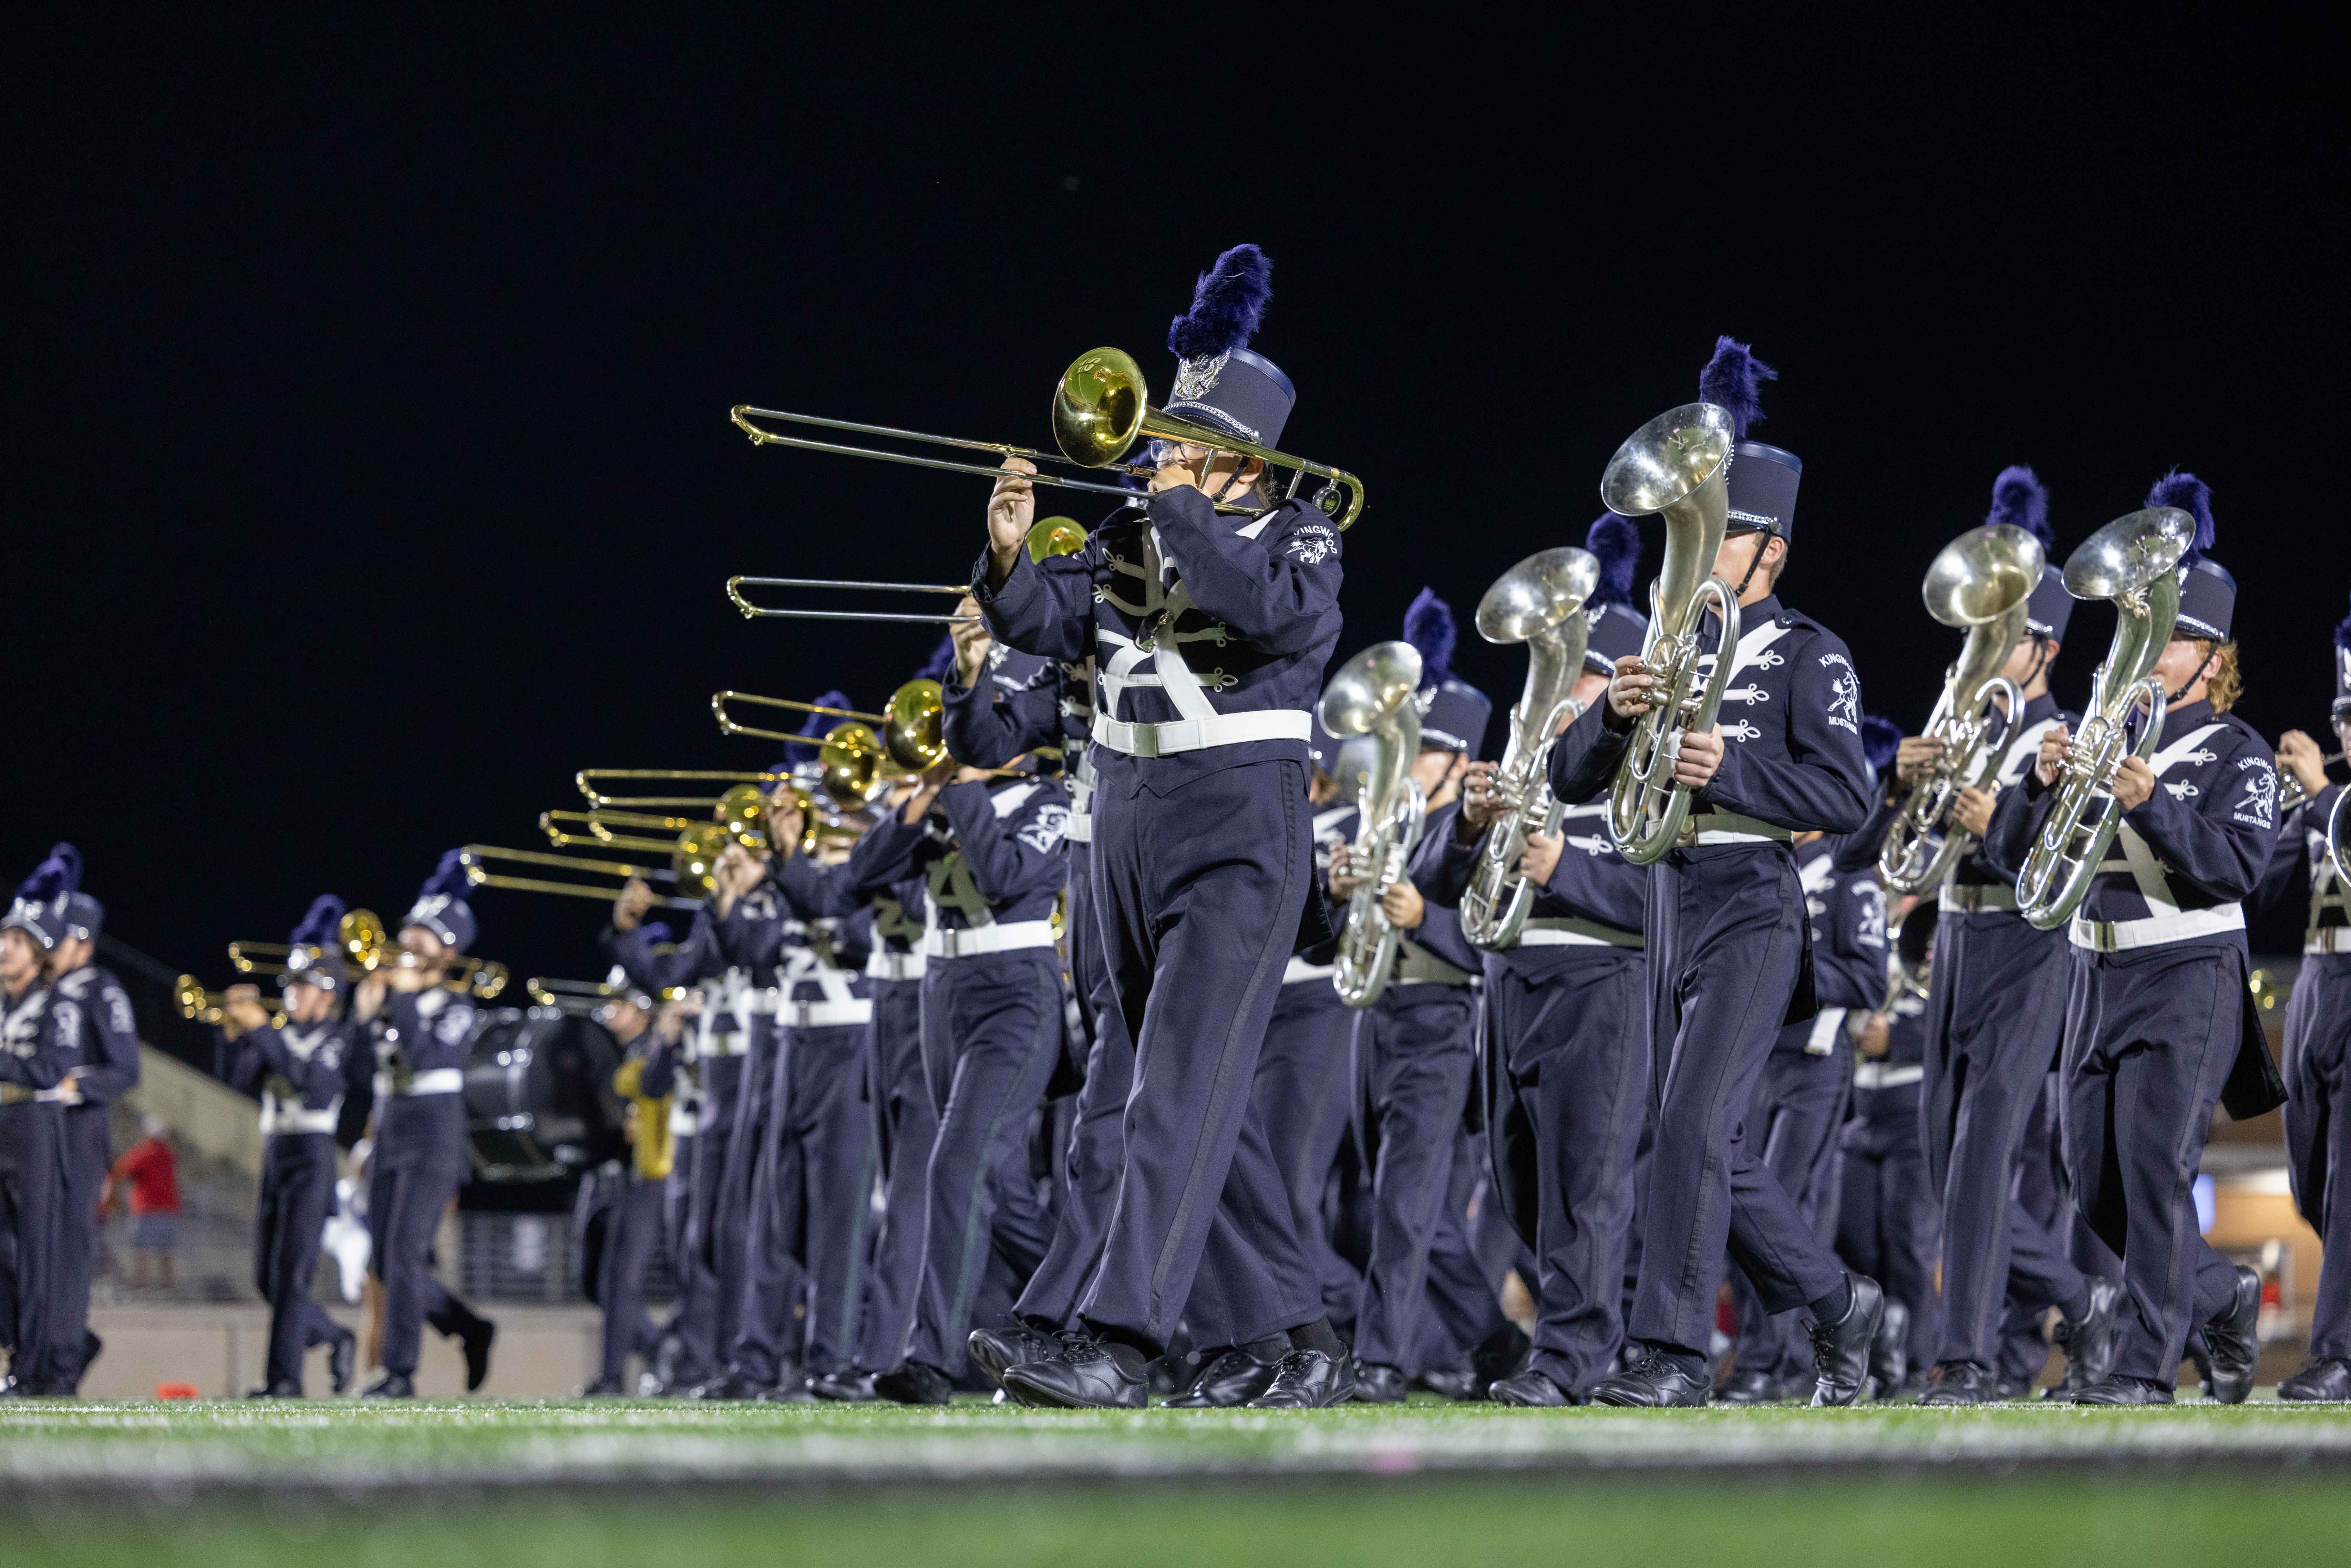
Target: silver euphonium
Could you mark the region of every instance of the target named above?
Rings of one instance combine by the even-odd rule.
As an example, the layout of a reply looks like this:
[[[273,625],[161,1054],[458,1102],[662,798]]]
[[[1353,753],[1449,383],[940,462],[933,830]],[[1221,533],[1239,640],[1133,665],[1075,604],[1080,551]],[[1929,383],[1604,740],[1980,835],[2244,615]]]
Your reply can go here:
[[[1533,889],[1518,871],[1529,826],[1538,824],[1545,835],[1558,831],[1563,809],[1548,788],[1547,761],[1557,730],[1575,706],[1570,694],[1582,671],[1590,626],[1583,609],[1598,584],[1597,558],[1581,548],[1562,547],[1537,553],[1518,563],[1489,587],[1475,619],[1479,634],[1493,643],[1526,643],[1531,663],[1522,695],[1510,716],[1510,737],[1493,783],[1505,811],[1488,825],[1458,913],[1464,937],[1479,949],[1497,950],[1514,946],[1533,900]]]
[[[1335,959],[1334,986],[1348,1007],[1367,1009],[1380,998],[1393,967],[1402,935],[1382,910],[1382,898],[1400,877],[1423,829],[1427,801],[1410,772],[1419,749],[1421,712],[1416,699],[1422,671],[1421,655],[1406,642],[1378,643],[1350,659],[1333,676],[1317,706],[1321,723],[1334,737],[1368,736],[1374,747],[1359,784],[1357,829],[1350,854],[1350,869],[1363,879],[1349,902]]]
[[[2337,882],[2351,887],[2351,813],[2345,810],[2345,802],[2351,800],[2351,789],[2339,793],[2330,813],[2327,832],[2327,845]]]
[[[2095,674],[2092,698],[2082,726],[2073,736],[2054,801],[2027,855],[2017,883],[2018,908],[2036,928],[2052,930],[2068,920],[2087,893],[2120,827],[2122,813],[2111,791],[2112,781],[2130,756],[2147,757],[2158,747],[2168,700],[2160,680],[2150,673],[2174,630],[2182,584],[2178,566],[2195,536],[2195,520],[2186,510],[2154,507],[2127,515],[2102,528],[2074,551],[2064,567],[2064,586],[2075,599],[2114,601],[2119,617],[2109,655]],[[2129,727],[2141,703],[2147,706],[2144,728],[2134,737]]]
[[[1950,812],[1962,789],[1990,787],[2022,722],[2023,696],[2014,682],[2000,674],[2025,632],[2029,599],[2042,578],[2044,557],[2039,539],[2021,527],[1992,525],[1974,528],[1949,544],[1934,558],[1921,589],[1927,609],[1935,621],[1967,632],[1959,657],[1948,670],[1945,686],[1924,733],[1942,743],[1942,752],[1928,774],[1914,786],[1886,835],[1877,864],[1881,878],[1890,892],[1915,894],[1939,883],[1974,840],[1950,821]]]
[[[1662,516],[1668,528],[1663,568],[1652,586],[1652,613],[1642,661],[1659,684],[1657,700],[1635,725],[1612,788],[1607,821],[1612,841],[1625,859],[1640,865],[1655,862],[1673,846],[1687,820],[1693,790],[1673,779],[1673,763],[1683,732],[1709,732],[1715,726],[1741,632],[1738,595],[1711,570],[1725,536],[1728,517],[1727,476],[1735,438],[1732,415],[1719,405],[1699,402],[1677,407],[1646,423],[1621,445],[1603,474],[1602,497],[1606,507],[1626,517]],[[1719,655],[1701,678],[1698,640],[1704,601],[1711,598],[1721,623]]]

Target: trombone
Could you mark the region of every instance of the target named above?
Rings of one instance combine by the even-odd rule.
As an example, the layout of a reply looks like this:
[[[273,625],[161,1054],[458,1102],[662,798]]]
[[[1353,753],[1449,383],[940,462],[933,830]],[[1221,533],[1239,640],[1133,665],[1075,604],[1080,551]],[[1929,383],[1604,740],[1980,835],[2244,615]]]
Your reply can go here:
[[[885,713],[869,713],[728,690],[713,694],[710,704],[721,733],[809,745],[811,737],[760,728],[740,723],[726,711],[732,702],[829,716],[847,721],[829,732],[818,745],[830,786],[837,765],[842,769],[841,782],[850,783],[861,751],[872,758],[872,771],[878,773],[883,756],[904,774],[920,773],[946,759],[947,754],[943,736],[944,690],[936,680],[918,679],[906,683],[892,695]]]
[[[789,780],[790,774],[777,771],[753,772],[736,770],[686,770],[665,768],[590,768],[578,771],[574,782],[590,807],[600,812],[611,808],[630,809],[647,807],[716,807],[734,795],[732,790],[718,796],[622,796],[603,794],[590,780],[657,779],[698,782],[723,782],[743,785],[768,785]]]
[[[525,989],[536,1004],[568,1012],[592,1013],[599,1010],[622,990],[607,982],[539,977],[531,977],[525,981]],[[672,987],[653,993],[658,1001],[678,1001],[695,993],[688,988]]]
[[[1344,530],[1364,508],[1364,486],[1355,475],[1237,439],[1214,427],[1176,417],[1150,404],[1146,380],[1134,358],[1114,348],[1098,348],[1082,354],[1066,370],[1054,392],[1050,420],[1059,454],[1014,445],[965,440],[740,404],[730,412],[730,420],[758,444],[778,444],[1001,479],[1005,469],[782,434],[753,423],[762,420],[822,427],[863,435],[1021,457],[1040,465],[1030,482],[1113,495],[1132,505],[1144,497],[1124,486],[1044,473],[1040,465],[1050,462],[1147,479],[1154,470],[1123,460],[1144,436],[1212,449],[1294,471],[1285,499],[1294,496],[1309,473],[1327,481],[1312,504]],[[1219,501],[1219,511],[1258,513],[1265,508]]]
[[[181,1018],[203,1024],[218,1025],[225,1019],[226,993],[206,990],[194,976],[183,973],[174,983],[173,997]],[[269,1027],[283,1028],[288,1017],[283,1006],[264,1001],[258,1004],[270,1013]]]
[[[728,599],[746,618],[801,618],[873,622],[960,624],[979,622],[979,615],[830,611],[754,605],[740,591],[746,587],[801,588],[951,595],[959,599],[971,593],[969,585],[925,584],[843,580],[737,576],[726,580],[726,590]],[[1089,533],[1073,519],[1061,515],[1039,518],[1027,532],[1026,546],[1032,562],[1084,549]]]
[[[395,935],[374,912],[364,908],[348,912],[338,924],[336,949],[350,966],[369,975],[392,967],[414,968],[424,967],[422,959],[398,945]],[[444,960],[442,988],[465,993],[478,1000],[492,1000],[502,992],[510,976],[503,965],[478,957],[453,956]],[[232,966],[242,975],[277,975],[287,973],[293,947],[283,943],[232,942],[227,950]],[[323,956],[324,949],[305,948],[314,958]]]
[[[569,856],[539,852],[469,843],[461,852],[470,885],[590,898],[610,903],[618,897],[626,883],[632,880],[661,881],[690,885],[698,880],[705,887],[726,839],[724,831],[715,824],[702,824],[680,836],[674,865],[669,867]],[[491,873],[485,862],[500,861],[617,879],[612,886]],[[657,907],[690,910],[702,908],[702,899],[660,894],[653,901]],[[688,855],[687,839],[695,839],[693,850],[707,852],[706,862]],[[706,831],[708,840],[695,837]]]
[[[2295,775],[2280,768],[2281,779],[2275,811],[2280,820],[2288,812],[2306,803],[2309,796]],[[2339,751],[2323,757],[2320,764],[2322,770],[2346,759],[2346,753]]]

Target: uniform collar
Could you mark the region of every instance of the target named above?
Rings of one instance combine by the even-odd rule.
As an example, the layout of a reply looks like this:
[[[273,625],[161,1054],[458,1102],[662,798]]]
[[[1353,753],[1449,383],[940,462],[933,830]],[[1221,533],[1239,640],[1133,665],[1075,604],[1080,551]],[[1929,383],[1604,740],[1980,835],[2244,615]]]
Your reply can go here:
[[[2053,694],[2045,691],[2039,695],[2027,699],[2021,722],[2025,726],[2031,726],[2056,716],[2060,711]]]
[[[2193,729],[2211,723],[2214,717],[2209,699],[2168,707],[2161,738],[2167,744]]]

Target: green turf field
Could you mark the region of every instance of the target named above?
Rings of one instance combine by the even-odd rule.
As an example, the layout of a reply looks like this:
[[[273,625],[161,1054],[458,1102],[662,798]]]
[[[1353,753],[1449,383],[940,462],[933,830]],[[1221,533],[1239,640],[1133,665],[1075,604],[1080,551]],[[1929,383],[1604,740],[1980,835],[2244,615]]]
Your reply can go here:
[[[1886,1563],[2351,1562],[2351,1406],[2185,1405],[2163,1411],[2043,1408],[1530,1412],[1437,1403],[1304,1413],[1042,1414],[962,1402],[946,1410],[660,1403],[374,1405],[324,1400],[303,1404],[24,1404],[0,1408],[0,1560],[15,1563],[481,1564],[710,1568],[719,1563],[1067,1563],[1110,1568],[1165,1563]]]

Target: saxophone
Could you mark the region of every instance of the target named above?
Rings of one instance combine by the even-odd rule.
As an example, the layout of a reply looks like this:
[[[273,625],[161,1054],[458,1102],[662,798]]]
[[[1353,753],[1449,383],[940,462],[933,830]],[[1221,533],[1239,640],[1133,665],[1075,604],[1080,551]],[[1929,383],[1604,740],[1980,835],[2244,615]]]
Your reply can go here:
[[[1402,936],[1380,906],[1385,893],[1399,880],[1423,828],[1427,802],[1410,770],[1419,750],[1420,712],[1416,699],[1422,668],[1419,653],[1409,643],[1398,641],[1378,643],[1350,659],[1333,677],[1317,706],[1322,723],[1332,736],[1368,736],[1374,748],[1359,793],[1359,820],[1350,862],[1364,879],[1350,899],[1335,958],[1334,985],[1346,1006],[1367,1009],[1380,998],[1392,970]]]
[[[1547,761],[1557,730],[1575,706],[1569,694],[1581,672],[1590,628],[1582,610],[1598,583],[1598,560],[1584,549],[1563,547],[1534,554],[1516,565],[1490,586],[1479,606],[1476,623],[1482,637],[1494,643],[1526,643],[1530,651],[1530,668],[1520,700],[1511,711],[1510,737],[1495,778],[1495,790],[1506,803],[1504,813],[1488,825],[1458,913],[1465,939],[1482,950],[1513,947],[1533,901],[1533,889],[1518,870],[1529,825],[1539,823],[1545,835],[1558,831],[1563,810],[1547,787]]]

